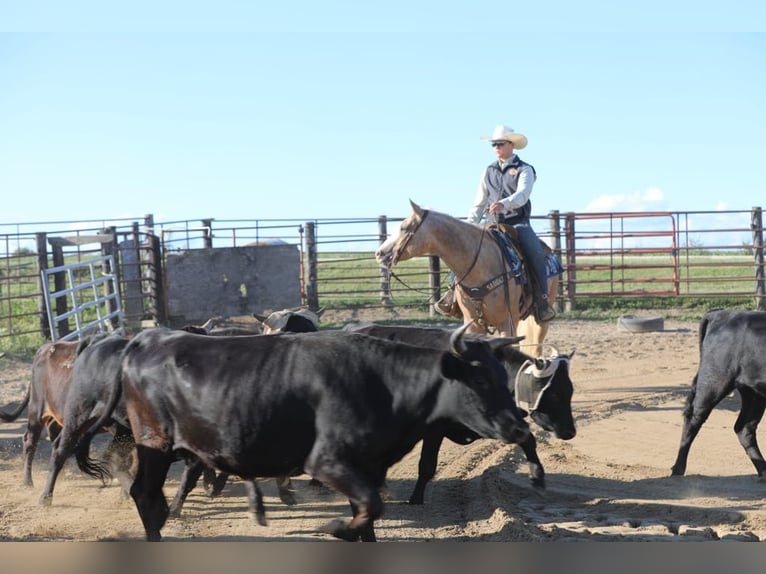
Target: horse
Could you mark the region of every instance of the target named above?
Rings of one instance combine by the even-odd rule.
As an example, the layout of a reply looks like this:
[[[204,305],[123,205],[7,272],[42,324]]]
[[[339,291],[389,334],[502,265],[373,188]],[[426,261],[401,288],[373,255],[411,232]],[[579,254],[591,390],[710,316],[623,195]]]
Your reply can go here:
[[[390,271],[398,262],[425,255],[438,256],[454,272],[456,282],[455,297],[463,316],[464,323],[472,323],[467,332],[496,334],[505,337],[525,336],[523,346],[530,346],[532,356],[542,357],[543,344],[550,322],[539,324],[534,317],[531,290],[528,286],[529,281],[517,280],[506,255],[487,227],[465,221],[440,212],[424,209],[410,200],[413,212],[400,223],[399,235],[393,235],[380,245],[374,256],[382,267]],[[548,295],[550,301],[555,301],[558,291],[558,276],[548,276]]]

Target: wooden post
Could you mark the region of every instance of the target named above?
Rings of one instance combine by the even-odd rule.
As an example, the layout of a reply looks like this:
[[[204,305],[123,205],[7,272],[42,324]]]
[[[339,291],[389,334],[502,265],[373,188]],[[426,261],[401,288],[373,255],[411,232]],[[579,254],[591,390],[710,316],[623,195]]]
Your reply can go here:
[[[109,297],[114,294],[114,288],[116,287],[117,296],[119,297],[119,260],[118,262],[119,253],[117,247],[117,232],[116,227],[112,226],[103,230],[103,233],[111,235],[111,241],[105,241],[101,243],[101,247],[102,255],[107,256],[112,255],[114,263],[114,268],[111,268],[106,260],[102,266],[103,273],[106,275],[112,274],[115,278],[114,283],[107,281],[104,285],[104,297]],[[113,299],[108,299],[107,306],[107,312],[110,314],[116,313],[118,309],[117,302]],[[118,320],[113,317],[110,322],[112,329],[116,329],[120,326]]]
[[[567,287],[567,291],[565,303],[565,310],[570,311],[576,309],[576,264],[575,241],[575,213],[569,211],[565,216],[565,236],[566,264],[564,265],[567,276],[566,283]]]
[[[167,306],[166,302],[167,296],[164,286],[164,273],[160,243],[160,239],[154,234],[147,234],[148,252],[148,262],[149,268],[147,272],[150,278],[148,289],[154,306],[154,319],[156,323],[161,325],[166,324],[168,319],[167,314]]]
[[[561,240],[560,235],[561,231],[560,226],[560,215],[558,210],[549,211],[549,217],[551,240],[551,249],[560,262],[562,261],[561,256]],[[562,308],[563,293],[560,287],[557,291],[557,296],[555,300],[550,302],[556,312],[560,312]],[[555,280],[559,283],[559,288],[561,285],[561,281],[560,276],[557,276]]]
[[[49,238],[52,250],[52,257],[53,267],[62,267],[65,263],[63,252],[63,247],[59,238]],[[66,290],[66,276],[64,271],[59,271],[54,274],[54,291],[58,293]],[[68,318],[57,322],[57,325],[51,325],[51,330],[56,329],[58,334],[58,338],[62,338],[71,332]],[[67,297],[57,297],[55,303],[55,315],[59,317],[64,315],[68,312]]]
[[[381,266],[379,269],[380,279],[380,299],[382,304],[387,307],[391,305],[390,272],[388,269]],[[383,244],[388,239],[387,226],[387,217],[384,215],[380,215],[378,221],[379,245]]]
[[[434,318],[437,314],[434,307],[434,303],[438,302],[441,296],[440,289],[440,260],[438,256],[432,255],[428,257],[429,263],[429,279],[431,296],[429,302],[429,316]]]
[[[38,307],[40,327],[41,332],[44,338],[50,340],[51,338],[51,330],[52,326],[48,323],[47,304],[45,297],[42,276],[42,271],[48,269],[47,246],[47,233],[36,233],[36,245],[38,269],[38,282],[40,295],[38,301]]]
[[[306,244],[305,251],[307,275],[306,286],[306,301],[309,309],[315,312],[319,310],[318,288],[317,263],[316,231],[314,222],[306,222],[305,227],[306,234],[305,238]]]
[[[766,311],[766,284],[764,278],[764,258],[763,235],[763,228],[762,211],[760,207],[753,207],[751,211],[751,225],[753,240],[753,251],[755,270],[755,281],[756,309],[760,311]]]
[[[204,231],[203,243],[205,248],[213,248],[212,239],[213,238],[212,231],[212,219],[202,219],[201,222],[203,227],[205,228]]]

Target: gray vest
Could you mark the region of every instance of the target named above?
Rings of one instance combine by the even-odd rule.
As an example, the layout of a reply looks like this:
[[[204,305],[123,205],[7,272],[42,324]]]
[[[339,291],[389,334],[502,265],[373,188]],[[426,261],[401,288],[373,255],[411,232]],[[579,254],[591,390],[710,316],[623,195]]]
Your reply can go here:
[[[524,165],[529,166],[536,178],[536,173],[533,166],[521,160],[517,155],[501,169],[498,162],[494,162],[487,167],[485,182],[488,192],[490,204],[511,196],[517,190],[520,168]],[[506,214],[501,222],[511,225],[528,221],[531,214],[531,201],[528,200],[524,205]]]

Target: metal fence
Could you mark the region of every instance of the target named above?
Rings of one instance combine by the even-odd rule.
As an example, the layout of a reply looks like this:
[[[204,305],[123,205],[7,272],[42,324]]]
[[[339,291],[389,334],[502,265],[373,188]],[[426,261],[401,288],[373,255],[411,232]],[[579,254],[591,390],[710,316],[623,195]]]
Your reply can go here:
[[[449,273],[435,257],[424,257],[398,264],[395,282],[375,262],[374,251],[405,217],[389,217],[307,220],[213,220],[155,222],[151,214],[140,220],[115,220],[14,224],[0,224],[0,345],[4,338],[35,334],[49,337],[51,328],[44,305],[41,270],[114,252],[118,263],[116,270],[126,318],[130,324],[147,320],[162,323],[164,316],[163,258],[170,252],[182,250],[276,243],[296,245],[301,251],[301,286],[303,301],[311,307],[338,309],[414,308],[426,311],[447,285]],[[765,304],[762,214],[760,206],[748,210],[620,213],[551,213],[533,218],[533,227],[559,256],[565,268],[557,307],[571,310],[593,298],[616,300],[634,298],[726,298],[763,310]]]

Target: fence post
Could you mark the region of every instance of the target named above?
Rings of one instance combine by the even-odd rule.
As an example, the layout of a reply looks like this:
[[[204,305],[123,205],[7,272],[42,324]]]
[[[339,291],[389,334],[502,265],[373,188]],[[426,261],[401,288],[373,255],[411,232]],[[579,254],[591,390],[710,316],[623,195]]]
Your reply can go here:
[[[434,307],[434,303],[438,302],[441,296],[440,289],[440,284],[441,280],[440,275],[440,260],[438,256],[432,255],[428,257],[429,261],[429,277],[431,297],[429,303],[429,317],[436,317],[436,312]]]
[[[212,231],[212,219],[201,219],[202,226],[206,229],[204,229],[203,243],[205,248],[213,248],[212,240],[213,236]]]
[[[51,246],[53,267],[62,267],[65,263],[63,252],[63,247],[60,238],[50,238],[49,242]],[[56,326],[51,326],[51,329],[56,329],[58,338],[63,338],[71,332],[69,321],[70,319],[66,318],[58,322]],[[64,271],[59,271],[54,274],[54,291],[61,292],[66,289],[66,275]],[[66,297],[57,297],[55,303],[55,316],[62,316],[66,314],[68,310],[68,305]]]
[[[166,323],[168,319],[166,302],[167,296],[164,286],[164,274],[160,241],[158,237],[152,233],[147,233],[148,253],[148,268],[147,273],[149,280],[149,295],[154,307],[154,319],[156,323],[161,325]]]
[[[42,271],[48,269],[47,246],[47,234],[43,232],[41,233],[36,233],[36,247],[38,267],[38,283],[40,295],[38,301],[38,306],[40,326],[41,332],[45,339],[52,339],[51,334],[51,326],[48,321],[47,306],[45,299],[42,275]]]
[[[565,311],[573,311],[576,307],[576,265],[575,242],[575,213],[569,212],[565,214],[565,239],[566,261],[565,268],[567,275],[566,286],[567,284],[567,292],[565,302]]]
[[[379,269],[380,277],[380,293],[381,303],[385,306],[391,306],[390,273],[388,269],[381,266]],[[385,215],[380,215],[378,221],[379,245],[383,244],[387,239],[387,219]]]
[[[101,247],[102,255],[106,256],[111,255],[113,258],[114,268],[110,268],[109,264],[105,261],[102,266],[103,273],[106,275],[113,274],[115,279],[114,282],[107,282],[103,284],[105,298],[113,295],[113,286],[117,291],[117,296],[120,297],[120,268],[117,231],[116,226],[112,226],[103,230],[104,233],[111,235],[111,242],[102,242]],[[118,310],[118,306],[116,300],[108,299],[107,309],[109,314],[115,314]],[[113,317],[111,321],[112,328],[116,330],[119,326],[118,321]]]
[[[315,312],[319,310],[318,287],[317,264],[317,254],[316,237],[315,222],[306,222],[305,227],[306,233],[305,237],[306,245],[305,250],[307,275],[306,286],[306,301],[309,309]]]
[[[560,215],[558,210],[551,210],[548,215],[550,227],[551,247],[554,255],[561,261],[561,242],[560,235],[561,231],[560,226]],[[561,281],[560,276],[556,276],[555,281],[558,283],[557,296],[554,301],[551,302],[556,312],[560,312],[562,309],[562,304],[563,294],[561,288]]]
[[[763,230],[762,209],[759,207],[753,207],[751,211],[751,223],[754,261],[755,267],[756,307],[758,311],[766,311],[766,286],[764,278],[764,259],[763,236]]]

